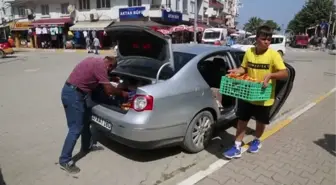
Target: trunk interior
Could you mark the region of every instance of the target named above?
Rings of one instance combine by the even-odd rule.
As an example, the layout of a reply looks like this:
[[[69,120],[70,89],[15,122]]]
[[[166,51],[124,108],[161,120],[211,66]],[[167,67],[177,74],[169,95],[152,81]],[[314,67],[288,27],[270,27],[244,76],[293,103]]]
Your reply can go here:
[[[103,86],[100,85],[96,90],[92,92],[92,99],[94,102],[103,106],[122,113],[126,113],[129,109],[130,103],[128,99],[117,95],[109,97],[104,91]],[[115,73],[111,73],[110,76],[110,81],[112,85],[125,91],[135,91],[138,87],[145,86],[153,83],[151,82],[154,82],[150,79],[143,78],[127,74]],[[114,80],[117,76],[120,80],[121,81],[116,81]]]

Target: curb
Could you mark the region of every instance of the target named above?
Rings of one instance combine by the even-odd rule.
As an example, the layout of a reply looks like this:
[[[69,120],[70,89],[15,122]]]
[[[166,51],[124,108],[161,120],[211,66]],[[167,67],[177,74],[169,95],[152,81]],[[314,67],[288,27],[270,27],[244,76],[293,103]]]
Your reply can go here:
[[[52,52],[63,53],[87,53],[87,50],[83,49],[44,49],[28,48],[14,48],[14,51],[17,52],[49,52],[54,53]],[[100,50],[99,53],[112,53],[116,52],[112,49],[110,50]]]
[[[290,113],[271,122],[275,125],[271,129],[266,131],[260,139],[262,142],[291,123],[296,119],[312,108],[319,103],[331,95],[336,92],[336,87],[335,87],[325,94],[312,101],[308,104],[298,111],[293,113]],[[211,164],[210,164],[208,168],[200,171],[191,176],[177,184],[178,185],[193,185],[197,183],[208,176],[221,168],[230,162],[230,160],[222,159],[218,159],[218,160]],[[249,143],[245,144],[242,148],[242,154],[246,152],[248,148],[248,146],[251,141]]]

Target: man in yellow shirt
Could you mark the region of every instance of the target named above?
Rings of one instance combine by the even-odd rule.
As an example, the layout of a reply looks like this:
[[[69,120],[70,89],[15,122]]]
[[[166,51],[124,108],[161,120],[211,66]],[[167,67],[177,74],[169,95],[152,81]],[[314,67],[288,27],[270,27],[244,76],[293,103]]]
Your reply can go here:
[[[239,100],[237,114],[238,118],[238,122],[235,140],[235,145],[230,149],[224,152],[223,155],[229,159],[241,157],[241,146],[247,127],[248,122],[253,115],[257,121],[256,128],[255,139],[251,142],[248,151],[252,153],[257,153],[261,147],[260,138],[264,132],[265,128],[270,122],[269,116],[271,107],[273,105],[275,97],[275,92],[276,80],[284,79],[288,77],[288,73],[286,67],[282,58],[278,52],[268,47],[270,46],[273,30],[267,26],[262,26],[257,29],[256,40],[256,45],[246,51],[241,67],[228,71],[241,75],[246,73],[251,77],[263,82],[263,86],[266,87],[272,82],[272,98],[266,101],[250,102]]]

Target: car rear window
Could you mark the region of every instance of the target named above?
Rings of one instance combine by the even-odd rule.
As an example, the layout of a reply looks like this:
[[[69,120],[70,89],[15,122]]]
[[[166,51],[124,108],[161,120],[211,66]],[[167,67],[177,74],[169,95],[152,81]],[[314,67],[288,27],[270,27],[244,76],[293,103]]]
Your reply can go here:
[[[203,37],[204,39],[208,39],[219,38],[220,36],[220,32],[205,32]]]
[[[144,58],[137,57],[135,58],[127,58],[121,61],[120,62],[115,70],[116,72],[129,73],[131,74],[149,78],[156,78],[156,75],[161,66],[165,63],[162,62],[158,62],[157,60],[149,58]],[[196,56],[195,54],[186,53],[180,52],[173,52],[175,70],[174,72],[171,68],[167,66],[162,70],[160,75],[160,79],[168,79],[170,78],[186,65],[190,60]]]
[[[7,43],[7,40],[3,39],[0,39],[0,43]]]
[[[118,49],[121,55],[125,57],[130,56],[141,56],[156,59],[160,61],[161,61],[165,60],[166,56],[166,44],[162,39],[151,36],[150,34],[141,32],[136,34],[132,32],[127,32],[123,33],[122,38],[118,38]]]

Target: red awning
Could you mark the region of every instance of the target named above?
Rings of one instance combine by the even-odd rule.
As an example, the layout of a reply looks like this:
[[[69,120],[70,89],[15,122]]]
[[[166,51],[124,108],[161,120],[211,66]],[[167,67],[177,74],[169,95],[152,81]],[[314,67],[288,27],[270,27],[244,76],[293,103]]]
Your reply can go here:
[[[47,19],[41,19],[33,21],[32,24],[33,27],[47,27],[60,26],[64,26],[64,24],[73,22],[71,18],[49,18]]]

